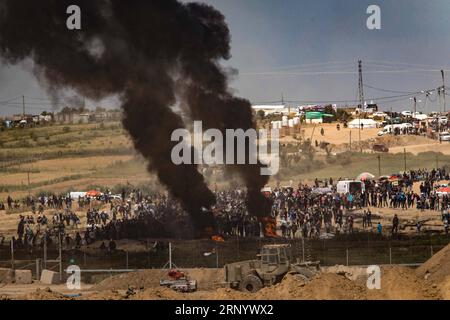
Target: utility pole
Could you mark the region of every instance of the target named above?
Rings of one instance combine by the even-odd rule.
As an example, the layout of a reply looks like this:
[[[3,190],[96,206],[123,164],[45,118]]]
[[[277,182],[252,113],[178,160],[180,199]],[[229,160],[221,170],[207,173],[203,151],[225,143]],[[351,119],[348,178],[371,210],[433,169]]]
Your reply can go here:
[[[25,97],[23,94],[22,98],[23,106],[23,119],[25,119]]]
[[[351,152],[352,146],[352,132],[350,129],[349,134],[349,148]]]
[[[445,114],[446,110],[446,106],[445,89],[445,77],[444,70],[441,70],[442,81],[443,85],[442,87],[443,95],[443,103],[444,109],[443,111]]]
[[[30,197],[30,170],[29,168],[27,173],[28,183],[28,194]]]
[[[417,108],[417,98],[415,97],[413,98],[414,102],[414,116],[416,116]]]
[[[361,150],[362,153],[361,138],[361,112],[363,108],[364,104],[364,95],[363,88],[362,69],[362,61],[360,60],[358,60],[358,72],[359,76],[358,87],[358,95],[360,108],[358,116],[359,120],[359,142]]]

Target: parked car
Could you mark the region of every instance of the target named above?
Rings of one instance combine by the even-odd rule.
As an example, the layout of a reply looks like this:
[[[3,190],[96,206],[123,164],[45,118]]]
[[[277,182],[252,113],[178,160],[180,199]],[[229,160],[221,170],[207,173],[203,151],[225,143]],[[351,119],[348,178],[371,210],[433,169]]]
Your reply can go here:
[[[372,115],[373,118],[377,118],[382,119],[389,118],[389,117],[386,113],[379,111],[375,112]]]
[[[443,116],[439,117],[439,122],[440,124],[445,126],[446,124],[447,126],[448,121],[447,117]]]
[[[386,145],[382,144],[374,144],[372,148],[373,151],[376,152],[389,152],[389,148]]]
[[[402,111],[401,114],[406,117],[412,117],[413,113],[412,111]]]

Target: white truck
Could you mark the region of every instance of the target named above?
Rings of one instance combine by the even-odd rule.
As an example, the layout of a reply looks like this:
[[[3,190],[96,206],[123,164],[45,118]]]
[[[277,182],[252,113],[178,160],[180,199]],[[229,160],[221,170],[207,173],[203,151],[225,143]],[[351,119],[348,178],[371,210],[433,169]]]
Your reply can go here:
[[[360,181],[350,180],[345,180],[341,181],[338,181],[337,186],[337,193],[342,194],[346,194],[348,193],[353,195],[359,192],[360,193],[364,193],[365,191],[365,185],[364,183]]]

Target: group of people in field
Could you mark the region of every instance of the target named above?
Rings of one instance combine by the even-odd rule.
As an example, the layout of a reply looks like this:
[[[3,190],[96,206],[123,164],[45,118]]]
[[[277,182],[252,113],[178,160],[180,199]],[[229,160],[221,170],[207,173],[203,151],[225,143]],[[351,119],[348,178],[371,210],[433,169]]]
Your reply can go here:
[[[387,207],[399,210],[392,220],[391,233],[396,234],[399,228],[402,211],[414,208],[441,212],[445,232],[449,233],[450,211],[450,197],[446,194],[438,194],[436,187],[440,181],[449,180],[449,173],[444,168],[429,170],[416,170],[397,175],[395,179],[365,180],[365,191],[352,194],[339,194],[332,179],[321,181],[316,180],[312,185],[300,184],[296,187],[278,187],[265,195],[272,200],[271,218],[275,221],[280,235],[287,238],[316,238],[330,234],[355,233],[355,220],[361,223],[361,228],[383,234],[384,228],[380,222],[373,223],[372,211]],[[85,197],[80,197],[76,200],[60,195],[42,196],[38,198],[27,197],[24,201],[33,214],[19,217],[16,241],[19,246],[31,247],[60,239],[68,246],[77,247],[90,244],[96,241],[169,237],[177,237],[182,238],[191,231],[190,217],[177,200],[164,194],[156,193],[145,195],[138,189],[122,190],[121,199],[114,200],[106,196],[95,200]],[[217,233],[226,237],[260,237],[265,233],[265,227],[261,220],[249,214],[246,207],[246,194],[244,190],[235,189],[226,191],[216,191],[216,204],[210,209],[216,221]],[[78,210],[86,210],[86,226],[82,228],[80,219],[73,209],[73,202],[77,202]],[[16,201],[9,196],[5,208],[13,208]],[[46,209],[52,209],[53,214],[48,217],[44,214]],[[328,193],[317,192],[321,187],[328,187]],[[413,188],[413,183],[420,183],[419,190]],[[417,232],[421,231],[422,223],[418,221]]]
[[[378,180],[365,180],[365,191],[352,194],[340,194],[336,192],[336,187],[331,179],[320,183],[316,178],[314,186],[300,185],[296,188],[277,188],[272,193],[273,204],[272,215],[280,217],[280,226],[283,236],[290,237],[302,236],[307,237],[318,237],[324,233],[353,233],[355,219],[362,220],[362,229],[372,228],[372,210],[379,208],[389,208],[405,210],[416,208],[422,210],[432,210],[441,212],[444,231],[448,235],[450,218],[450,196],[446,194],[439,194],[437,190],[442,180],[450,180],[449,173],[444,168],[429,170],[416,170]],[[401,211],[392,218],[391,234],[397,234],[399,229]],[[315,193],[321,185],[330,188],[328,193]],[[379,221],[376,226],[377,233],[382,234],[383,226]],[[418,232],[421,232],[423,223],[419,221],[416,226]],[[415,191],[413,187],[413,183],[420,183],[419,190]],[[362,209],[362,213],[357,213],[352,209]]]

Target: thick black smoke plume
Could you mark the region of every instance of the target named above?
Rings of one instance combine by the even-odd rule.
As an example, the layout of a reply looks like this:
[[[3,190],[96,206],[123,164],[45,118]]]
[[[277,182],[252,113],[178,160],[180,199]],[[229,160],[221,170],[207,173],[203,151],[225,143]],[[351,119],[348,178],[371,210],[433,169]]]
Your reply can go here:
[[[227,129],[239,128],[246,129],[255,127],[249,102],[235,97],[229,92],[226,73],[219,66],[219,60],[230,58],[230,34],[223,15],[210,6],[196,3],[183,4],[176,0],[0,0],[0,57],[4,63],[14,64],[30,57],[34,62],[34,73],[53,92],[63,89],[71,89],[91,99],[99,99],[114,95],[120,96],[124,113],[123,123],[133,139],[135,148],[149,160],[149,169],[156,171],[161,182],[167,186],[172,195],[180,199],[185,209],[192,214],[195,226],[200,229],[211,224],[201,210],[214,204],[215,198],[194,165],[173,165],[170,156],[174,142],[169,141],[173,130],[184,127],[183,119],[171,108],[178,103],[188,106],[192,120],[202,120],[204,129],[210,128]],[[259,191],[268,178],[260,175],[260,165],[239,165],[226,168],[240,174],[248,189],[248,210],[255,215],[266,215],[268,208]],[[68,30],[66,26],[67,15],[66,10],[69,5],[78,5],[81,9],[81,30]]]

